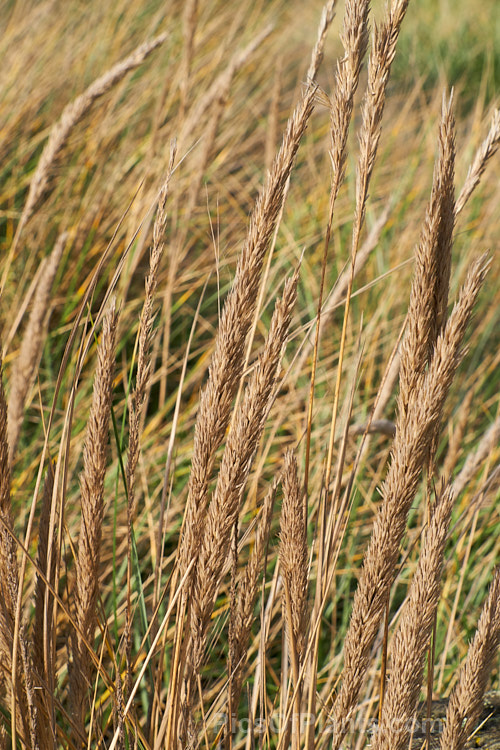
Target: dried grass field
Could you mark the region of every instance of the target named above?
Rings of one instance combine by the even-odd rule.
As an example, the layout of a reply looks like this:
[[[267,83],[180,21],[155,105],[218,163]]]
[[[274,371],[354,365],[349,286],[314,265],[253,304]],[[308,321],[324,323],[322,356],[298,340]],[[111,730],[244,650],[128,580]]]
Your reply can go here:
[[[500,31],[494,0],[421,1],[255,2],[120,0],[114,3],[13,0],[2,3],[0,94],[0,315],[2,376],[0,386],[0,748],[169,748],[389,750],[494,746],[500,672],[500,300],[498,276],[500,181]]]

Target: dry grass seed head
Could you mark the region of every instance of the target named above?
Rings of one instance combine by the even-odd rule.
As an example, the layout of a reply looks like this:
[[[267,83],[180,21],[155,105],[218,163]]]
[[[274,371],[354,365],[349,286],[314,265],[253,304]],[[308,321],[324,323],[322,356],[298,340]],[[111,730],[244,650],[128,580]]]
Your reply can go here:
[[[429,523],[422,536],[422,547],[419,559],[391,646],[391,673],[385,694],[379,730],[374,737],[373,750],[402,750],[408,747],[411,723],[418,700],[422,684],[425,658],[430,639],[436,610],[439,602],[444,553],[454,498],[453,492],[449,486],[439,492]]]
[[[308,550],[306,521],[304,517],[302,493],[298,477],[297,461],[293,453],[289,450],[285,455],[282,480],[283,492],[283,498],[280,523],[280,564],[285,583],[290,598],[292,622],[287,624],[291,648],[295,647],[300,658],[305,650],[306,642],[306,631],[309,551]],[[294,636],[290,638],[290,629]]]
[[[379,26],[375,25],[372,38],[372,45],[368,66],[368,81],[362,109],[362,125],[359,136],[360,152],[357,169],[356,192],[356,208],[355,231],[353,235],[353,256],[358,252],[359,232],[364,220],[368,188],[373,170],[381,132],[381,125],[386,96],[386,89],[401,27],[408,6],[409,0],[394,0],[388,8],[383,23]]]
[[[444,101],[438,140],[439,151],[435,166],[430,200],[415,257],[415,271],[411,291],[406,335],[402,345],[400,369],[400,408],[406,410],[418,380],[422,375],[446,316],[451,258],[452,238],[454,223],[454,160],[455,156],[454,125],[450,99],[448,104]]]
[[[330,113],[330,132],[331,140],[330,155],[332,167],[332,192],[334,201],[344,177],[346,161],[346,147],[349,125],[352,115],[354,95],[358,85],[361,66],[366,51],[368,40],[368,28],[369,4],[368,0],[347,0],[341,37],[345,52],[344,57],[337,63],[336,80],[335,90]]]
[[[309,67],[306,76],[306,80],[310,83],[314,82],[322,62],[325,41],[328,30],[334,18],[334,12],[335,0],[327,0],[323,8],[319,25],[318,30],[317,40],[312,52]]]
[[[258,578],[264,562],[271,524],[274,501],[276,493],[277,482],[275,480],[271,486],[264,500],[257,526],[254,545],[247,564],[238,582],[237,593],[234,602],[234,609],[230,612],[229,633],[230,662],[232,670],[230,683],[231,691],[231,706],[233,711],[237,711],[240,696],[251,629],[254,618],[254,609],[258,586]]]
[[[12,536],[13,530],[13,524],[10,489],[11,479],[10,464],[9,460],[7,406],[3,384],[3,376],[2,369],[0,369],[0,592],[1,596],[0,617],[0,647],[4,653],[3,658],[8,669],[11,659],[14,630],[15,611],[17,602],[18,585],[16,551],[16,546]]]
[[[103,320],[101,339],[98,348],[98,358],[94,382],[93,397],[88,421],[86,438],[83,455],[83,470],[80,478],[81,496],[81,524],[76,565],[75,619],[78,629],[73,636],[73,662],[70,677],[70,696],[80,730],[83,730],[83,720],[86,704],[85,700],[92,668],[92,662],[87,653],[87,643],[92,645],[97,621],[97,604],[100,574],[100,551],[104,510],[104,480],[106,471],[109,424],[111,409],[113,377],[115,364],[115,341],[118,316],[112,299],[110,307]]]
[[[461,666],[458,682],[449,700],[444,729],[441,738],[441,750],[461,750],[474,728],[482,708],[482,702],[493,662],[500,645],[500,568],[497,568],[487,598],[480,616],[476,633],[468,651],[465,663]]]
[[[215,492],[209,507],[193,587],[191,625],[190,671],[196,673],[200,667],[205,645],[206,634],[215,597],[229,552],[231,530],[237,518],[242,494],[269,410],[276,395],[275,389],[280,361],[287,338],[292,312],[296,300],[298,271],[285,284],[282,299],[277,301],[263,353],[246,389],[243,400],[234,418],[224,451]]]

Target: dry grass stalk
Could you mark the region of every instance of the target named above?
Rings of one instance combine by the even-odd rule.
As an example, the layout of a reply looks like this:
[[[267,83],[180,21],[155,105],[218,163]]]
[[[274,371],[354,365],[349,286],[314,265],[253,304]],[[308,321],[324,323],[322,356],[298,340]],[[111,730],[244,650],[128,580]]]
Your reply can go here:
[[[55,657],[53,646],[53,614],[52,610],[54,598],[39,570],[52,585],[56,586],[55,575],[57,564],[56,551],[53,544],[49,568],[50,518],[54,484],[54,474],[52,463],[49,461],[43,492],[40,514],[37,553],[37,566],[34,599],[34,610],[35,616],[32,637],[33,664],[37,707],[37,734],[47,739],[52,731],[54,710],[53,699],[54,695]]]
[[[88,421],[83,457],[83,471],[80,478],[82,516],[76,565],[75,599],[76,603],[75,622],[77,627],[73,635],[73,662],[70,674],[69,693],[76,726],[83,734],[88,690],[91,683],[92,663],[87,652],[88,644],[94,644],[94,634],[97,623],[97,606],[100,572],[100,552],[104,506],[104,484],[115,359],[115,342],[117,323],[117,315],[113,300],[104,318],[94,383],[93,398]]]
[[[441,736],[441,750],[463,750],[467,739],[474,729],[480,714],[490,672],[500,644],[500,568],[497,568],[478,623],[477,631],[469,648],[465,663],[460,670],[459,680],[449,700],[444,730]]]
[[[271,524],[273,508],[277,485],[276,480],[271,486],[265,498],[261,511],[256,532],[254,545],[247,564],[238,582],[236,595],[234,601],[234,607],[230,613],[229,632],[230,666],[230,705],[232,712],[237,712],[240,697],[248,646],[252,624],[254,620],[254,609],[258,586],[259,574],[264,562]]]
[[[487,163],[496,152],[500,144],[500,109],[496,109],[493,114],[491,126],[488,134],[477,151],[473,161],[468,171],[467,177],[457,200],[455,210],[457,216],[463,209],[477,185],[478,185]]]
[[[457,496],[461,493],[468,483],[473,479],[479,468],[484,462],[490,454],[498,445],[500,441],[500,413],[484,434],[475,451],[469,453],[462,469],[453,482],[453,489]]]
[[[444,329],[439,336],[428,370],[418,382],[405,409],[399,407],[391,463],[382,488],[382,503],[374,525],[354,600],[350,623],[344,643],[344,664],[341,687],[334,708],[334,718],[337,731],[332,748],[338,749],[346,733],[369,661],[369,653],[379,628],[397,564],[399,545],[405,529],[408,512],[415,497],[422,468],[439,424],[443,405],[462,355],[461,347],[466,328],[487,270],[486,256],[472,264],[458,299]]]
[[[156,218],[153,227],[153,243],[150,250],[149,271],[145,283],[145,295],[140,320],[138,335],[138,348],[136,382],[130,401],[129,410],[129,439],[126,472],[127,494],[127,617],[124,640],[127,666],[127,677],[124,688],[127,697],[131,687],[132,677],[129,667],[130,665],[132,620],[131,592],[132,584],[132,524],[137,508],[135,489],[136,471],[140,453],[140,442],[147,396],[147,390],[150,380],[152,364],[152,345],[154,334],[154,307],[159,271],[165,248],[165,232],[167,220],[166,207],[170,182],[173,173],[176,154],[176,144],[174,140],[171,145],[171,150],[167,174],[159,191]],[[160,512],[160,529],[163,525],[164,505],[162,500]]]
[[[34,298],[34,302],[23,338],[18,356],[12,368],[11,383],[8,404],[9,422],[8,426],[9,458],[11,465],[14,460],[21,428],[26,399],[39,363],[46,337],[47,326],[50,313],[50,301],[53,284],[67,239],[67,233],[62,233],[58,238],[41,274]]]
[[[275,389],[281,358],[286,341],[292,313],[296,298],[298,277],[298,269],[293,277],[286,282],[282,299],[277,301],[263,353],[259,359],[259,363],[248,383],[243,400],[234,418],[228,437],[213,498],[209,506],[194,579],[191,601],[190,638],[189,658],[186,676],[189,688],[185,708],[187,713],[193,701],[192,682],[199,672],[204,652],[207,632],[215,599],[229,552],[231,530],[238,516],[241,497],[264,426],[268,413],[276,394]]]
[[[391,646],[391,674],[386,690],[380,723],[372,744],[373,750],[402,750],[408,747],[411,726],[423,679],[425,657],[431,635],[440,595],[444,551],[454,499],[450,486],[440,492],[432,512],[428,527],[423,533],[421,553]]]
[[[455,149],[454,140],[454,122],[450,100],[448,104],[444,101],[438,140],[439,151],[435,166],[431,196],[415,257],[415,272],[411,291],[406,335],[402,345],[400,368],[400,391],[401,409],[406,410],[417,382],[421,378],[433,349],[439,331],[445,319],[448,296],[454,214],[453,182]]]
[[[17,548],[13,535],[13,524],[10,489],[11,478],[8,439],[7,407],[3,384],[2,369],[0,360],[0,658],[2,666],[0,673],[0,684],[10,700],[12,725],[11,729],[13,738],[19,730],[22,738],[26,743],[31,735],[33,745],[36,716],[31,687],[31,676],[24,643],[19,642],[24,670],[20,667],[16,657],[18,645],[15,640],[25,637],[17,630],[16,613],[19,591],[19,575],[17,561]]]

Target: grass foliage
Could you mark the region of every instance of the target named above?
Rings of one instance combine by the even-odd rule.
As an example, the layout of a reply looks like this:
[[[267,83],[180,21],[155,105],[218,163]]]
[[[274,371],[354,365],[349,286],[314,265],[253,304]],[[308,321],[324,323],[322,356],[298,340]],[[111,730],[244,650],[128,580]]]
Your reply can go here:
[[[500,454],[498,240],[500,113],[494,91],[499,72],[498,22],[490,23],[496,2],[470,3],[346,0],[345,4],[175,2],[57,3],[4,3],[0,87],[0,217],[2,381],[0,385],[0,747],[57,748],[415,748],[426,738],[413,723],[421,700],[450,696],[446,719],[431,747],[465,748],[481,713],[485,691],[498,687],[500,628]]]

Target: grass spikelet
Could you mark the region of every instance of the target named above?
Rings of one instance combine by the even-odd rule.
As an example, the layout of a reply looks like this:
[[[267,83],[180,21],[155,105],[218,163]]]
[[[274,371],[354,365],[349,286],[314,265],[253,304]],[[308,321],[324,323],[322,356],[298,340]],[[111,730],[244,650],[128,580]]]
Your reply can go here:
[[[386,89],[401,27],[408,6],[409,0],[392,0],[386,11],[386,16],[381,26],[375,25],[368,67],[368,81],[362,109],[363,121],[359,136],[360,148],[356,184],[356,206],[355,229],[353,236],[352,260],[353,266],[359,243],[359,234],[364,221],[365,210],[369,184],[371,179],[381,132],[381,125],[386,96]]]
[[[10,596],[7,586],[9,579],[9,558],[16,553],[11,535],[7,531],[12,529],[12,517],[10,488],[11,476],[9,460],[9,453],[7,435],[8,430],[7,419],[7,407],[3,383],[3,371],[0,380],[0,511],[1,523],[0,532],[1,536],[0,551],[0,585],[2,589],[4,605],[1,610],[4,614],[9,608]],[[0,636],[9,629],[1,628]]]
[[[83,734],[85,712],[92,671],[92,663],[87,652],[88,646],[94,643],[94,633],[97,622],[97,607],[100,573],[100,550],[104,509],[104,484],[115,355],[115,342],[117,322],[117,315],[113,302],[103,320],[101,339],[98,349],[98,360],[94,382],[93,400],[89,416],[84,454],[84,466],[80,480],[82,517],[78,548],[75,595],[76,603],[75,621],[77,628],[73,637],[73,658],[69,689],[77,727]]]
[[[500,568],[497,568],[478,623],[477,631],[471,644],[465,662],[460,670],[459,680],[450,698],[444,730],[441,737],[441,750],[463,750],[466,741],[474,728],[482,708],[482,702],[491,668],[500,644]]]
[[[189,113],[184,122],[178,139],[181,146],[184,142],[186,137],[192,130],[194,125],[200,121],[206,112],[211,110],[211,106],[217,101],[223,91],[227,91],[231,81],[238,72],[245,64],[253,53],[264,40],[268,37],[272,30],[272,26],[267,26],[261,32],[257,33],[247,45],[242,49],[237,50],[231,58],[227,66],[217,77],[213,83],[197,101]]]
[[[152,40],[141,45],[130,55],[118,63],[96,80],[79,96],[65,107],[57,123],[53,126],[46,144],[40,157],[35,173],[31,179],[29,191],[4,270],[2,277],[1,286],[5,285],[7,274],[21,234],[44,194],[48,185],[51,170],[59,154],[67,141],[72,130],[88,111],[96,100],[103,96],[130,71],[136,68],[159,46],[166,40],[167,34],[161,34]]]
[[[182,129],[179,140],[181,145],[202,117],[209,113],[208,120],[204,130],[202,143],[197,156],[197,170],[190,183],[183,219],[187,224],[195,208],[200,189],[213,147],[221,118],[225,109],[234,77],[247,62],[254,52],[270,33],[271,27],[266,27],[262,32],[258,34],[243,48],[234,53],[228,65],[217,78],[183,123]],[[178,247],[172,260],[173,268],[169,269],[171,280],[175,275],[180,258],[187,236],[187,226],[183,226],[176,241]],[[191,9],[185,11],[191,13]]]
[[[471,388],[465,397],[460,407],[457,417],[456,424],[450,436],[447,448],[446,457],[442,469],[442,475],[447,481],[452,474],[460,454],[468,423],[469,422],[474,395],[474,390]]]
[[[440,594],[444,551],[454,499],[453,491],[449,486],[439,493],[427,528],[424,532],[422,540],[422,550],[409,592],[401,613],[399,623],[391,644],[391,675],[386,690],[379,727],[374,737],[373,750],[402,750],[408,747],[411,723],[417,704],[423,678],[425,655],[428,647]]]
[[[128,666],[130,662],[131,642],[131,620],[132,616],[131,599],[132,571],[132,524],[137,508],[137,501],[135,491],[135,480],[140,451],[141,432],[146,402],[147,388],[151,373],[151,352],[154,333],[154,306],[159,272],[165,246],[165,234],[167,219],[166,205],[171,177],[173,172],[176,153],[176,145],[174,141],[171,145],[170,161],[166,177],[159,191],[156,217],[153,227],[153,243],[150,251],[149,272],[146,278],[144,303],[141,312],[138,336],[138,350],[136,380],[129,407],[129,438],[126,471],[127,497],[127,622],[125,640],[125,647]],[[128,669],[125,689],[128,695],[130,686],[131,676]]]

